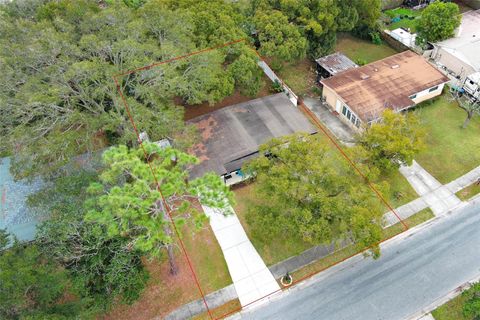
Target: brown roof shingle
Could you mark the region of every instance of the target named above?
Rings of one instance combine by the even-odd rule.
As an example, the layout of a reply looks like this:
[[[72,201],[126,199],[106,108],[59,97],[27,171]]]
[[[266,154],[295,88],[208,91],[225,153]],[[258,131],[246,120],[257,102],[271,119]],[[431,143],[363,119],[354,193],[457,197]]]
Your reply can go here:
[[[411,106],[415,104],[409,97],[417,93],[450,80],[434,67],[429,64],[424,58],[411,51],[406,51],[357,68],[348,70],[322,81],[322,84],[332,89],[362,120],[367,122],[377,118],[387,107],[398,111]]]

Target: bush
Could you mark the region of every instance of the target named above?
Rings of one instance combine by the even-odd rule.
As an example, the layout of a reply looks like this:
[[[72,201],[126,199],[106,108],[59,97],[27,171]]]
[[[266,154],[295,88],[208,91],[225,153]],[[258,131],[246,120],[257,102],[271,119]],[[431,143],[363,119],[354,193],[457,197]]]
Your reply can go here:
[[[372,43],[376,44],[377,45],[381,45],[382,43],[381,37],[379,32],[375,31],[373,32],[371,32],[370,35]]]
[[[282,70],[283,68],[283,63],[277,59],[272,59],[269,64],[270,68],[276,72],[278,72]]]
[[[367,61],[366,60],[361,58],[357,58],[355,61],[356,64],[360,66],[366,65],[367,63]]]
[[[284,91],[283,86],[278,80],[275,80],[272,84],[271,90],[276,93],[279,93]]]
[[[313,86],[315,87],[312,87],[311,91],[314,95],[321,96],[323,91],[323,87]]]
[[[467,301],[465,303],[463,307],[463,312],[464,316],[469,318],[476,319],[480,319],[480,282],[474,284],[471,288],[463,293],[463,295],[467,297]]]

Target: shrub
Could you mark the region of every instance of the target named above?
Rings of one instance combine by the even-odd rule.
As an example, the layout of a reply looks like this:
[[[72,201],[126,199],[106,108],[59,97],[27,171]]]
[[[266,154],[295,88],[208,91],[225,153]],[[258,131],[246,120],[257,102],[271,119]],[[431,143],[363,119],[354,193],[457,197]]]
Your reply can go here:
[[[275,80],[272,84],[271,90],[276,93],[279,93],[284,91],[283,86],[278,80]]]
[[[367,62],[366,60],[361,58],[357,58],[355,61],[356,64],[360,66],[362,66],[368,63]]]
[[[463,295],[467,297],[467,301],[465,303],[463,307],[463,312],[464,316],[469,318],[476,319],[480,319],[480,282],[474,284],[471,288],[463,293]]]
[[[371,32],[370,35],[372,43],[376,44],[377,45],[381,45],[382,43],[381,37],[379,32],[375,31],[373,32]]]

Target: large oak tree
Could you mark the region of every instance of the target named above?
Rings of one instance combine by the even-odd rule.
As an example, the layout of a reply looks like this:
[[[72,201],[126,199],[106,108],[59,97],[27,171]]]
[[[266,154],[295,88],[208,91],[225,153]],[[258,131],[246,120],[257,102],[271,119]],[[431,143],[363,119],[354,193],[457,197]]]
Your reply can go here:
[[[383,209],[375,195],[329,144],[315,136],[298,134],[278,139],[274,139],[262,146],[260,150],[262,155],[247,165],[245,169],[256,176],[255,191],[262,200],[250,207],[246,218],[252,226],[254,234],[266,236],[272,241],[284,234],[298,234],[301,239],[313,244],[327,244],[347,241],[353,242],[360,248],[371,246],[375,255],[379,254],[377,245],[382,235],[381,224]]]

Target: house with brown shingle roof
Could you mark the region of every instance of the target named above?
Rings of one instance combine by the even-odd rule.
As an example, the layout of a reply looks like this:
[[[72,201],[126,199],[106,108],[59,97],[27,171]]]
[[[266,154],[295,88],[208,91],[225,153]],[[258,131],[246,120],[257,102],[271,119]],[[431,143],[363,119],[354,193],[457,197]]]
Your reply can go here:
[[[444,84],[450,80],[438,70],[427,62],[424,58],[411,51],[406,51],[360,67],[347,70],[322,81],[323,89],[323,98],[331,109],[339,114],[340,119],[354,129],[358,130],[362,124],[368,124],[379,119],[385,109],[391,109],[398,112],[408,109],[423,101],[430,99],[441,94]]]

